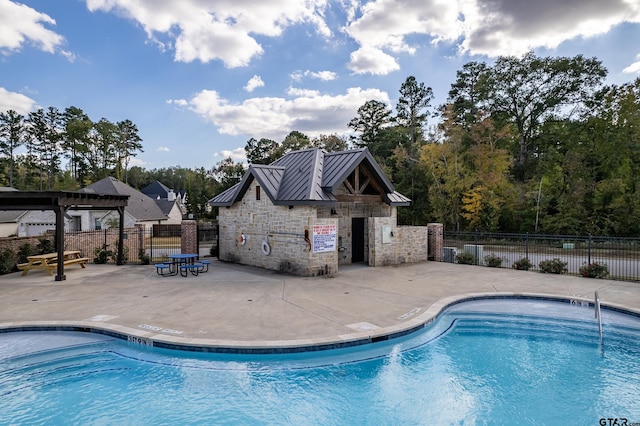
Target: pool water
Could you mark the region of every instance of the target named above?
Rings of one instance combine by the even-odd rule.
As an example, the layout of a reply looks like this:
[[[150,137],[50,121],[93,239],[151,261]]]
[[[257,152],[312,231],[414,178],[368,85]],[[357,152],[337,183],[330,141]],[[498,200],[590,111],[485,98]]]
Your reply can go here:
[[[593,309],[555,302],[523,300],[500,301],[482,300],[453,305],[424,331],[404,338],[348,349],[285,355],[239,355],[203,354],[147,348],[100,335],[63,332],[25,332],[0,334],[0,424],[283,424],[352,425],[395,424],[599,424],[600,418],[625,418],[630,422],[640,422],[640,319],[604,310],[604,343],[601,347]]]

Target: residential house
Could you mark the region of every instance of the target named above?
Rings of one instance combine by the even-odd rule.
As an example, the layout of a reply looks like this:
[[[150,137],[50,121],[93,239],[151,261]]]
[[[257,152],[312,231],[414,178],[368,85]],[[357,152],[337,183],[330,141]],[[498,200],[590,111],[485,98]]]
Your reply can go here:
[[[182,190],[175,191],[157,180],[143,188],[142,188],[140,192],[158,201],[165,201],[163,210],[172,217],[170,211],[174,208],[168,209],[169,204],[166,202],[170,202],[177,205],[182,215],[186,214],[186,201],[187,199],[186,192]]]
[[[396,191],[368,150],[358,149],[339,152],[328,152],[315,148],[289,153],[269,165],[251,165],[239,183],[210,200],[210,205],[219,207],[219,259],[228,261],[309,276],[336,273],[340,265],[363,262],[373,266],[427,261],[427,227],[402,227],[397,225],[397,207],[409,205],[410,200]]]

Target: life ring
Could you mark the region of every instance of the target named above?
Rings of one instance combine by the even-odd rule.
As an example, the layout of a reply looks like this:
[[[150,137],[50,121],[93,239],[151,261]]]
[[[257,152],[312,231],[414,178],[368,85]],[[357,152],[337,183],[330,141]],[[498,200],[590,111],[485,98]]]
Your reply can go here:
[[[270,255],[271,251],[271,248],[267,240],[263,240],[262,243],[262,250],[263,254],[267,256]]]
[[[246,236],[243,234],[241,234],[238,238],[238,243],[241,245],[245,245],[246,243]]]

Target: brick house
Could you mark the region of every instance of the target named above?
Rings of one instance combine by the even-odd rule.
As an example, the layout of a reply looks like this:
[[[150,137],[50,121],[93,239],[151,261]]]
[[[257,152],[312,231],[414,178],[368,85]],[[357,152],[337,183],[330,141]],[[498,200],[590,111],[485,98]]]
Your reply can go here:
[[[209,201],[211,205],[219,207],[219,260],[250,265],[307,276],[311,276],[336,273],[340,265],[362,262],[372,266],[419,262],[427,260],[427,227],[397,226],[396,207],[409,205],[411,200],[396,191],[368,150],[358,149],[339,152],[328,152],[314,148],[289,153],[269,165],[251,165],[240,182]]]

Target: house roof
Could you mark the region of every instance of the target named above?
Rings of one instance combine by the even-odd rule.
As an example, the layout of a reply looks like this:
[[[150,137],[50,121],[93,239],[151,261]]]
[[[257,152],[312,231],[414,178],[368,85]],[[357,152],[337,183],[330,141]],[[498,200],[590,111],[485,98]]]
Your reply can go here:
[[[334,193],[356,168],[362,164],[380,189],[384,201],[391,205],[409,205],[410,200],[397,192],[367,149],[359,149],[328,153],[318,148],[313,148],[289,153],[269,165],[251,165],[240,182],[208,201],[214,206],[230,206],[241,199],[253,180],[256,179],[270,199],[276,205],[332,205],[338,202]]]
[[[155,200],[129,186],[115,178],[110,176],[85,187],[80,191],[85,192],[101,194],[124,195],[129,195],[128,205],[125,210],[138,221],[163,220],[167,218],[161,208],[156,204]]]
[[[19,222],[20,217],[26,213],[26,210],[18,210],[4,211],[0,210],[0,223],[15,223]]]
[[[155,198],[159,198],[164,199],[168,198],[168,193],[172,190],[157,180],[141,189],[140,192],[150,197]]]

